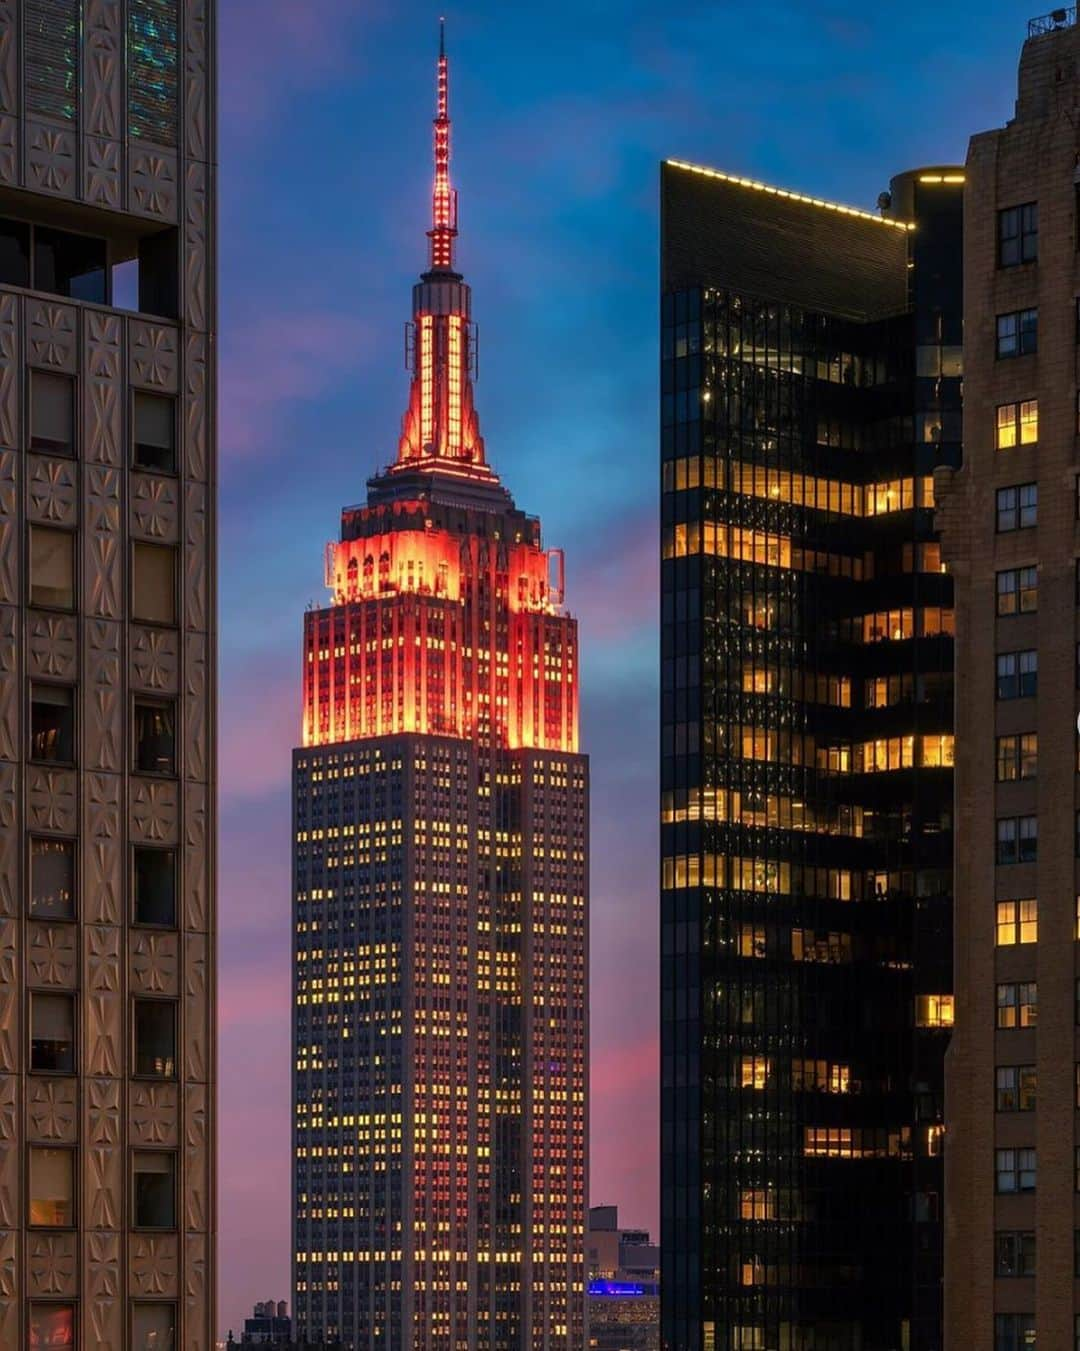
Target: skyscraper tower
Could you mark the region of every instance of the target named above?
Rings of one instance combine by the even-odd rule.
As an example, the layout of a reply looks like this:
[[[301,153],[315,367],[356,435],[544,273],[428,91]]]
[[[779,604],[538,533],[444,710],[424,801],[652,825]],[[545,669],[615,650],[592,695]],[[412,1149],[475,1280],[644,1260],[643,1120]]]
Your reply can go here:
[[[215,598],[215,0],[5,0],[0,5],[0,1348],[211,1348],[214,1334]]]
[[[294,752],[294,1305],[298,1338],[340,1338],[346,1347],[576,1351],[583,1346],[586,1119],[587,761],[578,751],[578,655],[576,622],[563,609],[562,554],[542,549],[539,520],[520,511],[487,462],[473,401],[477,343],[469,287],[455,269],[456,195],[451,185],[447,57],[440,44],[429,265],[414,288],[408,348],[411,385],[396,461],[368,483],[367,504],[342,511],[340,539],[326,550],[328,605],[304,616],[303,746]]]

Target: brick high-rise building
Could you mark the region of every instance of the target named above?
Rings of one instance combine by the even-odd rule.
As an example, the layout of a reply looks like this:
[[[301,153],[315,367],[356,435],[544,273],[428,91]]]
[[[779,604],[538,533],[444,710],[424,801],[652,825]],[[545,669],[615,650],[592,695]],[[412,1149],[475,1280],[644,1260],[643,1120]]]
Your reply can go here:
[[[1074,8],[1032,22],[1020,59],[1016,113],[1005,127],[972,137],[966,165],[964,468],[938,479],[943,553],[955,580],[957,608],[957,718],[956,1021],[946,1074],[945,1347],[950,1351],[985,1346],[1007,1351],[1080,1346],[1080,909],[1077,691],[1080,687],[1080,475],[1077,365],[1080,334],[1080,35]]]
[[[6,0],[0,4],[0,1344],[5,1348],[210,1348],[214,1330],[214,996],[215,534],[214,337],[215,319],[213,2],[207,0]]]
[[[962,170],[930,167],[897,176],[879,216],[679,162],[662,167],[662,871],[661,912],[662,1334],[667,1351],[940,1351],[943,1057],[951,1019],[952,600],[934,528],[933,470],[960,458]]]
[[[473,401],[476,342],[468,285],[454,268],[456,197],[450,185],[446,57],[440,53],[430,265],[414,288],[409,350],[412,381],[396,461],[368,483],[367,504],[343,510],[340,539],[327,550],[328,605],[304,616],[303,746],[294,753],[294,1314],[297,1339],[340,1338],[346,1347],[458,1351],[581,1351],[583,1342],[586,1131],[587,761],[578,751],[579,662],[576,623],[563,609],[561,553],[542,549],[539,520],[520,511],[487,462]]]

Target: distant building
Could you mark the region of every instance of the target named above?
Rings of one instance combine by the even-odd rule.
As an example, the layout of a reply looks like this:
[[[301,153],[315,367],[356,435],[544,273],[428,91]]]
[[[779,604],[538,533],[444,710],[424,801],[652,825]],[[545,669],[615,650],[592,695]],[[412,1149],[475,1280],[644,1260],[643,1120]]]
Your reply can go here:
[[[659,1292],[660,1250],[645,1229],[619,1229],[617,1206],[590,1207],[586,1241],[588,1345],[598,1351],[658,1351],[660,1315]]]
[[[292,1323],[287,1311],[286,1301],[268,1301],[255,1303],[252,1317],[246,1318],[241,1340],[242,1344],[268,1344],[282,1346],[290,1343],[292,1334]]]

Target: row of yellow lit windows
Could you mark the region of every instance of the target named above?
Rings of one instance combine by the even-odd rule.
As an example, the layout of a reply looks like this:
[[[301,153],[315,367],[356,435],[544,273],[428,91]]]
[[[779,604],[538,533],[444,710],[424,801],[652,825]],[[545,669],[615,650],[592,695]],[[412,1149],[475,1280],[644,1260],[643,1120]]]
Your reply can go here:
[[[810,1089],[834,1093],[848,1093],[850,1086],[850,1069],[847,1065],[812,1059],[797,1059],[792,1061],[791,1070],[792,1088],[796,1090]],[[741,1056],[739,1064],[739,1087],[758,1090],[765,1089],[773,1074],[773,1061],[764,1055]]]
[[[743,726],[739,740],[740,756],[745,760],[814,765],[818,769],[837,774],[882,772],[906,768],[952,766],[955,738],[947,734],[882,738],[860,743],[823,747],[815,746],[813,736]]]
[[[799,472],[734,461],[729,462],[695,456],[667,462],[662,466],[663,491],[693,490],[699,487],[727,489],[735,493],[856,517],[873,516],[920,507],[935,507],[932,476],[907,477],[875,483],[863,484],[824,478]]]
[[[864,563],[862,557],[794,546],[790,536],[712,522],[690,522],[663,527],[662,554],[664,559],[695,555],[699,553],[745,562],[801,571],[808,571],[862,580]]]
[[[868,643],[909,639],[918,636],[952,635],[955,631],[955,612],[950,608],[928,607],[916,609],[904,607],[898,609],[865,614],[861,617],[862,641]]]
[[[721,788],[695,788],[681,790],[665,790],[662,795],[661,818],[663,823],[703,820],[831,834],[849,834],[860,838],[864,833],[864,810],[861,806],[838,804],[831,808],[833,816],[818,820],[815,808],[800,800],[777,795],[744,795],[740,791]]]

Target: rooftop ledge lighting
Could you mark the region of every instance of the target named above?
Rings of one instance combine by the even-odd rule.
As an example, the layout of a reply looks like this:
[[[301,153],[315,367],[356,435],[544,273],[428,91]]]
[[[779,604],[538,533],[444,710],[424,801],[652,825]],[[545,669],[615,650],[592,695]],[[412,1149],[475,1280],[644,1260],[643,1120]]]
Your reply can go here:
[[[904,231],[915,230],[915,224],[880,216],[861,209],[827,201],[773,186],[754,180],[727,174],[717,170],[674,159],[666,159],[665,163],[673,167],[778,197],[810,205],[836,213],[861,219]]]

